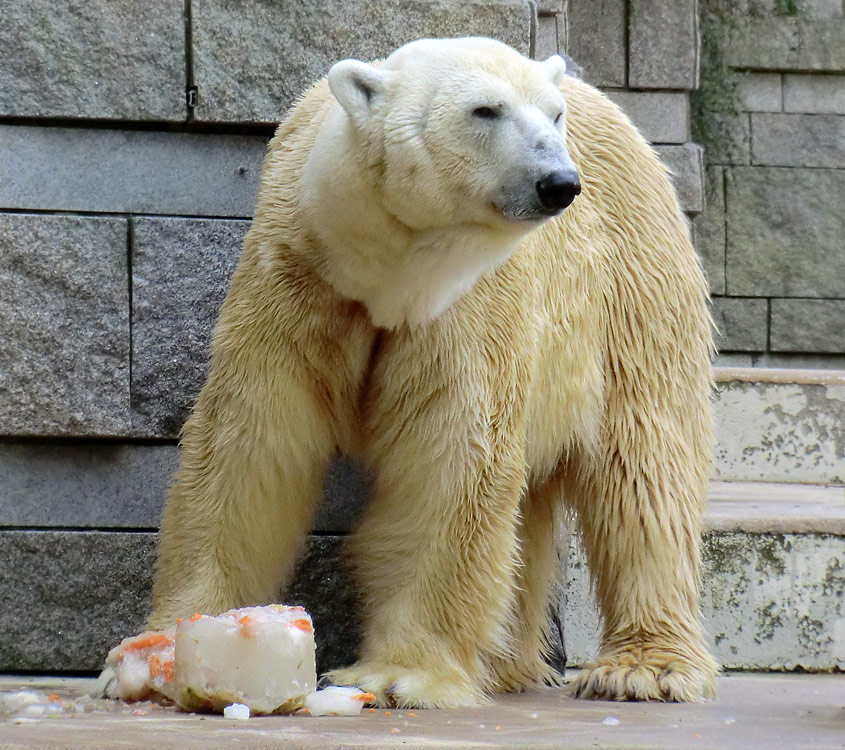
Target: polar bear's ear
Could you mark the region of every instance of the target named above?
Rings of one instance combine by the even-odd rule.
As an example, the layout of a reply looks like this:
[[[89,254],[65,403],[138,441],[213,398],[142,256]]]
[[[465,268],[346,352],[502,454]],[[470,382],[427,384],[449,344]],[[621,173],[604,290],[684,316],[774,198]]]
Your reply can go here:
[[[559,86],[562,81],[567,69],[566,63],[562,57],[558,55],[553,55],[546,60],[540,63],[541,68],[546,76],[555,86]]]
[[[357,127],[364,127],[369,117],[373,100],[384,90],[386,77],[385,73],[364,62],[352,59],[337,62],[328,72],[328,83],[332,93],[353,121]]]

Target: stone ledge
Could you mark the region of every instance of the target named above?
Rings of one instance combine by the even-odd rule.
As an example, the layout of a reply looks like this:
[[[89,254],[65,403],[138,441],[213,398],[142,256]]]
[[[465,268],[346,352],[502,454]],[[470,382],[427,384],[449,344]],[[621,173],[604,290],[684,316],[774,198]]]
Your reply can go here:
[[[815,484],[845,484],[845,382],[827,379],[812,383],[792,382],[773,382],[761,371],[756,377],[753,370],[748,370],[749,380],[718,381],[713,406],[716,434],[716,479],[736,481],[760,481]]]
[[[124,130],[0,125],[0,208],[245,217],[252,217],[260,169],[267,146],[267,138],[260,136],[232,136]]]

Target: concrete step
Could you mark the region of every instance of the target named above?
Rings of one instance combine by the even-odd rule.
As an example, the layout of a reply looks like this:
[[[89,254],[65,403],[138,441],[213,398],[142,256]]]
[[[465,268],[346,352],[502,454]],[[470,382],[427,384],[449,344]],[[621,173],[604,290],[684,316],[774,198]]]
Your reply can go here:
[[[723,480],[785,482],[811,484],[845,484],[845,371],[760,369],[756,368],[715,368],[716,394],[714,401],[714,414],[716,429],[716,477]]]
[[[114,703],[109,711],[57,716],[18,724],[0,719],[0,750],[38,747],[47,750],[109,750],[116,747],[157,750],[198,750],[213,747],[236,747],[246,750],[282,747],[292,750],[320,750],[326,748],[409,750],[428,748],[519,748],[523,750],[580,750],[597,746],[611,750],[724,750],[735,747],[744,750],[842,750],[844,732],[845,679],[838,675],[769,675],[747,674],[720,677],[717,700],[699,704],[627,703],[575,700],[556,690],[500,696],[488,707],[457,710],[365,710],[360,717],[255,717],[243,722],[212,715],[202,716],[145,704],[134,715],[132,706]],[[30,689],[52,692],[66,700],[79,697],[91,689],[93,681],[81,679],[0,677],[0,692]]]
[[[706,529],[703,546],[702,599],[703,616],[718,661],[727,669],[824,670],[845,669],[845,487],[751,482],[714,482],[711,486],[705,518]],[[575,536],[570,536],[564,602],[562,608],[567,655],[571,666],[583,665],[595,652],[600,631],[599,618],[591,591],[585,557]]]

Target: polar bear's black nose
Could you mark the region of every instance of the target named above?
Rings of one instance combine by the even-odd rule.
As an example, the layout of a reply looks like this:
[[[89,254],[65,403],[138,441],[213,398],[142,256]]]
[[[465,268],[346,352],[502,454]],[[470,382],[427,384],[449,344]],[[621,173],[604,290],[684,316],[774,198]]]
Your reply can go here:
[[[572,170],[559,170],[548,174],[536,183],[536,189],[541,205],[547,210],[561,210],[569,206],[581,191],[581,184],[577,173]]]

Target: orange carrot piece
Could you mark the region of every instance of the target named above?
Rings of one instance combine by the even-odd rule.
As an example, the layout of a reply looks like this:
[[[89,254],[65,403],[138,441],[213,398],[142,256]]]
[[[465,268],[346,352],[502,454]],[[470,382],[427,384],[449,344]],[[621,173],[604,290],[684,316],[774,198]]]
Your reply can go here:
[[[174,679],[174,660],[171,659],[164,662],[162,666],[162,671],[164,678],[165,682],[172,683]]]
[[[154,653],[155,654],[151,654],[148,660],[151,678],[155,678],[159,676],[162,672],[162,667],[161,660],[158,655]]]
[[[48,696],[48,701],[51,702],[55,702],[59,703],[63,702],[63,699],[58,694],[54,693],[50,693]]]
[[[311,623],[308,619],[300,619],[294,620],[288,623],[289,626],[299,629],[307,633],[313,633],[313,628]]]
[[[357,700],[363,702],[369,702],[375,700],[375,695],[371,693],[360,693],[362,694],[357,694],[351,697],[352,700]]]
[[[198,612],[197,611],[194,615],[189,618],[189,622],[195,622],[201,619],[202,615]]]
[[[132,652],[171,643],[171,639],[166,635],[162,633],[151,633],[149,634],[140,636],[126,646],[124,650],[128,652]]]

